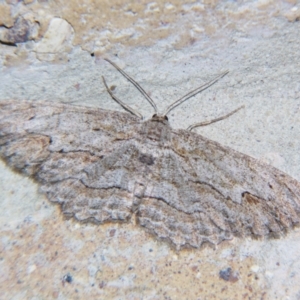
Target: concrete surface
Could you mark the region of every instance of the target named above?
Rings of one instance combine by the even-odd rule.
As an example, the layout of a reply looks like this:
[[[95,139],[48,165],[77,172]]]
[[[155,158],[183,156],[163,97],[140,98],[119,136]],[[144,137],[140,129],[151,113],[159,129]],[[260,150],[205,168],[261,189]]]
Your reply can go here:
[[[193,123],[218,117],[244,104],[245,108],[228,119],[197,130],[202,135],[271,164],[300,181],[300,21],[300,1],[189,1],[184,4],[180,1],[142,1],[129,5],[123,0],[115,1],[43,2],[28,1],[8,1],[0,3],[0,99],[8,99],[58,101],[117,110],[123,110],[107,94],[101,81],[102,74],[110,85],[116,85],[115,94],[148,118],[154,113],[149,104],[123,77],[102,58],[109,57],[139,82],[155,101],[161,111],[182,95],[227,69],[231,72],[216,84],[171,112],[169,120],[173,128],[186,128]],[[98,226],[63,219],[58,207],[49,203],[32,180],[15,173],[1,163],[0,195],[1,263],[0,289],[4,299],[261,299],[300,299],[300,230],[296,229],[280,240],[235,240],[221,244],[217,249],[185,250],[177,253],[167,245],[156,240],[134,224],[109,224]]]

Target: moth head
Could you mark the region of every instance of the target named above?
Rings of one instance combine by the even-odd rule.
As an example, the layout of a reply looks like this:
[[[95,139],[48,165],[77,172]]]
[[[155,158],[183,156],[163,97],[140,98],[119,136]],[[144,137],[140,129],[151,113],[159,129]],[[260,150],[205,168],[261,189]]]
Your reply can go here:
[[[151,119],[153,121],[164,123],[168,123],[168,117],[166,115],[162,115],[154,114]]]

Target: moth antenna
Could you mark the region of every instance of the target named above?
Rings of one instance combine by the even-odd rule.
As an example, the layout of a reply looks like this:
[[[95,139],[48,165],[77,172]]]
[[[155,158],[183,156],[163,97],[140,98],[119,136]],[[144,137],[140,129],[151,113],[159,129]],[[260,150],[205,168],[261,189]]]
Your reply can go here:
[[[226,118],[227,118],[235,113],[246,106],[243,105],[233,111],[225,115],[215,119],[208,121],[206,121],[192,125],[187,128],[187,130],[191,131],[193,129],[200,126],[204,126],[217,122]]]
[[[129,81],[135,86],[146,99],[152,106],[154,109],[156,114],[158,111],[156,105],[149,95],[146,92],[140,85],[139,83],[138,83],[120,68],[114,63],[108,59],[104,58],[104,60],[105,60],[111,64],[114,67]]]
[[[143,117],[140,113],[136,111],[128,105],[123,102],[115,96],[109,88],[106,82],[104,77],[102,75],[102,79],[105,86],[107,90],[107,91],[113,99],[114,100],[126,110],[133,114],[141,119],[143,119]]]
[[[165,115],[166,115],[173,109],[185,101],[194,96],[202,91],[206,89],[215,83],[224,76],[230,72],[228,70],[223,73],[219,75],[210,81],[206,83],[191,91],[179,99],[169,106],[164,114]]]

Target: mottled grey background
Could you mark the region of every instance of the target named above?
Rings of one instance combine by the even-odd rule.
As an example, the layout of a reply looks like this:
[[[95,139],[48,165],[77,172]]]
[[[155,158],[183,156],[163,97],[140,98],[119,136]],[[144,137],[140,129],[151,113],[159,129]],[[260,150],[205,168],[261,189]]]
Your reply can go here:
[[[300,181],[300,42],[299,1],[225,1],[180,3],[144,2],[137,4],[127,4],[122,1],[99,5],[84,1],[81,6],[67,3],[58,7],[52,2],[41,4],[32,0],[23,3],[1,4],[2,17],[0,35],[0,61],[0,99],[8,99],[58,101],[117,110],[123,110],[107,94],[101,80],[103,74],[110,85],[116,85],[115,94],[148,118],[153,114],[151,107],[135,88],[102,58],[110,58],[141,84],[154,100],[161,111],[178,98],[226,69],[231,72],[216,84],[171,112],[169,119],[173,128],[186,128],[193,123],[218,117],[242,105],[244,109],[227,119],[196,131],[202,135],[273,165]],[[2,266],[0,283],[7,299],[43,298],[74,299],[100,297],[104,299],[162,299],[166,297],[173,299],[245,299],[298,299],[300,295],[299,280],[299,262],[300,233],[297,229],[281,240],[270,241],[236,240],[221,245],[215,250],[209,248],[176,253],[165,244],[156,241],[137,226],[113,224],[98,226],[81,224],[62,218],[58,207],[48,203],[33,181],[15,173],[1,163],[0,195],[1,261]],[[39,35],[32,31],[31,38],[15,46],[7,45],[5,31],[20,14],[33,22],[40,21]],[[219,271],[229,267],[239,274],[237,280],[225,281],[219,277]],[[73,280],[70,284],[62,279],[69,273]],[[53,32],[48,28],[54,19]]]

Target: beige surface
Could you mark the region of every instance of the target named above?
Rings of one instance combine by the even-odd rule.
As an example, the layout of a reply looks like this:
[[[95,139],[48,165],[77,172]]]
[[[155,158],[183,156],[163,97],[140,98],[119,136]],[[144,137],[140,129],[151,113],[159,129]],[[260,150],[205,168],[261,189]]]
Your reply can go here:
[[[215,118],[245,103],[246,109],[222,122],[197,130],[203,135],[245,153],[269,162],[300,181],[300,148],[299,21],[300,1],[248,1],[244,3],[231,1],[169,2],[145,1],[130,5],[120,1],[79,1],[65,2],[12,1],[0,5],[0,27],[0,56],[1,64],[0,99],[32,99],[73,102],[79,104],[121,110],[107,95],[99,78],[103,74],[111,85],[116,85],[116,94],[148,118],[153,112],[144,99],[101,58],[108,56],[139,81],[155,100],[161,111],[177,98],[223,70],[230,69],[229,75],[216,85],[171,113],[170,120],[173,127],[182,128],[201,120]],[[0,183],[1,268],[0,287],[5,299],[75,299],[90,298],[111,299],[300,299],[299,268],[300,230],[295,230],[280,240],[258,241],[237,239],[220,245],[217,249],[187,250],[177,253],[166,244],[158,242],[134,224],[110,224],[99,226],[78,223],[63,218],[58,207],[49,203],[45,197],[39,194],[37,185],[31,180],[13,172],[1,164]],[[21,14],[24,19],[13,32],[7,32]]]

